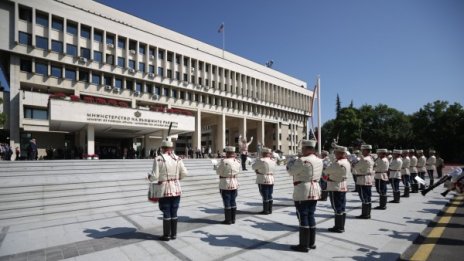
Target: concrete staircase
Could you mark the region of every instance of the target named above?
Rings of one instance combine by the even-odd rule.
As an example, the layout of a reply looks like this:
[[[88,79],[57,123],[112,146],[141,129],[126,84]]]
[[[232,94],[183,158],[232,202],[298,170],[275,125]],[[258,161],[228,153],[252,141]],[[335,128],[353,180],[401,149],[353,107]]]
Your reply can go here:
[[[147,201],[147,173],[151,170],[152,160],[65,160],[61,161],[34,161],[0,162],[0,225],[5,225],[38,222],[47,220],[85,215],[151,207],[151,203]],[[210,197],[218,197],[218,179],[209,159],[184,160],[190,176],[182,181],[183,195],[183,205],[196,204]],[[239,179],[241,185],[239,194],[256,193],[255,175],[250,169],[244,172]],[[292,181],[286,172],[284,166],[279,166],[276,175],[276,183],[275,190],[282,189],[289,190]]]

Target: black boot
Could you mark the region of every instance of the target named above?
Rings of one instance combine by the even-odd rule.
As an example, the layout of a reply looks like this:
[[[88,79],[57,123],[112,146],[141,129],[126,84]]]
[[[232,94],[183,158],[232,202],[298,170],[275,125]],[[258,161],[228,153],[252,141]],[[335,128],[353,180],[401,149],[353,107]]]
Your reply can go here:
[[[231,209],[224,209],[225,219],[222,223],[223,224],[229,225],[232,224],[231,221]]]
[[[370,204],[367,204],[363,203],[362,206],[362,212],[360,216],[356,216],[356,218],[361,219],[370,219],[370,213],[369,208]]]
[[[402,197],[407,197],[405,198],[409,197],[410,192],[410,188],[409,187],[405,187],[404,190],[404,195],[403,193]]]
[[[316,249],[315,241],[316,235],[316,228],[314,227],[310,227],[309,230],[309,249]]]
[[[330,232],[343,233],[344,231],[344,220],[345,214],[335,214],[335,226],[333,228],[329,228],[328,231]]]
[[[379,204],[380,205],[376,207],[373,209],[385,210],[386,208],[387,200],[387,196],[385,195],[380,195]]]
[[[411,193],[418,193],[418,184],[411,184]]]
[[[299,245],[293,246],[291,246],[291,249],[295,251],[302,252],[308,252],[309,248],[309,228],[301,227],[299,229]]]
[[[430,178],[430,185],[428,186],[433,186],[434,184],[434,179],[432,178]]]
[[[320,197],[319,201],[327,201],[328,195],[328,191],[324,190],[321,192],[321,199]]]
[[[393,193],[394,199],[389,202],[391,203],[400,203],[400,191],[394,191]]]
[[[270,200],[268,203],[268,214],[272,214],[273,202],[273,200]]]
[[[171,230],[171,219],[167,220],[163,220],[163,236],[161,238],[162,241],[168,241],[170,240]]]
[[[231,208],[231,223],[234,224],[235,224],[236,218],[236,207],[232,207],[234,208]]]
[[[263,201],[263,209],[260,213],[260,214],[264,214],[265,215],[269,214],[269,201]]]
[[[178,221],[176,217],[175,219],[171,219],[171,239],[174,240],[176,239],[177,231],[177,221]]]

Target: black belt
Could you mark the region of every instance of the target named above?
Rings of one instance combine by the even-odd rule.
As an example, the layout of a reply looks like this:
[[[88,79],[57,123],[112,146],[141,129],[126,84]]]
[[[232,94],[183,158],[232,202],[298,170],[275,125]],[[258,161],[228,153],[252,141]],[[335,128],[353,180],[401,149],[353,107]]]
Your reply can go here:
[[[235,175],[234,175],[230,177],[226,177],[220,176],[221,179],[230,178],[234,178],[237,176]]]

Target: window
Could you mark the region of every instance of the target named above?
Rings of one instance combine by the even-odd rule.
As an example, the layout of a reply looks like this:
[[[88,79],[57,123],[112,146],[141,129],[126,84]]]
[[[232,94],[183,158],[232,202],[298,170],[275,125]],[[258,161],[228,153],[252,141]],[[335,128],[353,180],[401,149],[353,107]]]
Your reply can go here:
[[[94,41],[99,42],[103,42],[103,32],[98,30],[94,30]]]
[[[153,93],[153,85],[149,84],[147,84],[146,87],[146,92],[149,93]]]
[[[70,44],[66,44],[66,54],[73,56],[77,56],[77,46],[75,45]]]
[[[138,82],[136,82],[135,91],[142,92],[142,83]]]
[[[158,50],[158,59],[163,60],[164,60],[164,50]]]
[[[115,41],[115,37],[116,36],[112,35],[107,34],[106,37],[106,43],[109,44],[113,44],[113,46]]]
[[[135,61],[133,60],[129,60],[128,67],[129,65],[129,68],[135,69]]]
[[[38,74],[44,75],[47,76],[48,74],[48,64],[43,62],[37,62],[36,60],[35,65],[35,73]]]
[[[76,79],[76,71],[75,69],[67,68],[65,70],[65,78],[70,80],[75,81]]]
[[[145,72],[145,63],[141,62],[139,62],[139,71],[144,72]]]
[[[188,75],[189,74],[185,73],[183,75],[183,81],[187,82],[188,80]]]
[[[81,37],[88,39],[90,39],[91,32],[91,28],[87,26],[83,25],[81,25]]]
[[[126,38],[122,37],[118,37],[118,48],[125,49],[126,47]]]
[[[155,92],[154,93],[158,95],[162,94],[160,92],[161,87],[159,86],[155,86]]]
[[[20,19],[28,22],[32,22],[32,10],[33,9],[22,6],[19,6],[19,17]]]
[[[102,52],[98,51],[94,51],[94,60],[100,63],[104,62],[103,61],[102,54]]]
[[[172,79],[172,70],[168,69],[167,72],[167,78]]]
[[[139,44],[139,53],[141,54],[145,54],[146,52],[146,46],[142,44]]]
[[[181,56],[177,54],[176,54],[175,58],[175,62],[176,64],[180,64],[181,58]]]
[[[109,64],[114,65],[114,55],[110,54],[106,54],[106,63]]]
[[[79,70],[79,81],[88,82],[89,82],[89,72],[87,71]]]
[[[67,33],[74,35],[77,35],[77,30],[78,32],[77,25],[78,24],[69,21],[67,24]]]
[[[32,119],[47,120],[48,120],[48,110],[44,109],[32,108],[26,108],[28,107],[24,108],[24,118]]]
[[[112,76],[105,75],[104,78],[105,85],[110,85],[110,86],[114,85],[111,83],[113,82],[112,80]]]
[[[62,67],[58,65],[52,65],[51,68],[51,76],[59,78],[62,78]]]
[[[20,62],[20,70],[23,71],[31,73],[32,71],[32,60],[26,59],[21,59]]]
[[[115,78],[115,87],[120,89],[122,88],[123,80],[119,78]]]
[[[47,50],[48,48],[48,39],[49,38],[43,37],[36,35],[36,47],[38,48]]]
[[[179,98],[177,96],[177,90],[173,89],[171,93],[171,97],[175,98]]]
[[[133,88],[133,82],[129,80],[126,80],[126,89],[128,89],[132,90]]]
[[[48,14],[39,12],[36,12],[36,24],[46,27],[48,27],[48,16],[49,18]]]
[[[123,67],[125,67],[125,63],[126,61],[124,57],[118,57],[117,60],[117,66],[125,68]]]
[[[149,65],[149,71],[147,72],[151,73],[155,73],[155,69],[154,65]]]
[[[63,31],[64,26],[63,19],[53,16],[52,19],[52,28],[59,31]]]
[[[163,96],[168,96],[169,94],[169,89],[167,88],[163,88]]]
[[[136,51],[137,49],[137,42],[133,40],[129,40],[129,50],[133,51],[131,50]]]
[[[19,35],[19,43],[22,44],[28,45],[31,46],[32,44],[32,35],[24,32],[21,32],[20,30]]]
[[[180,72],[176,71],[175,74],[175,79],[179,81],[180,81]]]
[[[149,48],[149,54],[150,58],[152,55],[154,58],[155,52],[155,48]]]
[[[167,55],[167,61],[172,62],[173,60],[173,53],[172,52],[168,52]]]
[[[162,67],[158,67],[158,75],[162,77],[164,77],[164,71]]]
[[[82,47],[80,49],[81,53],[80,56],[85,58],[90,59],[90,49]]]
[[[100,75],[93,73],[92,76],[92,83],[98,85],[102,84],[101,83],[101,75]]]
[[[52,47],[52,51],[59,52],[59,53],[63,53],[63,42],[54,40],[53,39],[51,43]]]

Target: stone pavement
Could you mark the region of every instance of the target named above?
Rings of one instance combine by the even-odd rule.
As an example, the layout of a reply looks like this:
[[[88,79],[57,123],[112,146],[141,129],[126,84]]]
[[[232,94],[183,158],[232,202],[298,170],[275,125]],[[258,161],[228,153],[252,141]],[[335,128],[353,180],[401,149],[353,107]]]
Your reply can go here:
[[[90,199],[70,205],[83,205],[75,210],[59,202],[60,196],[69,201],[85,196],[74,196],[65,190],[54,198],[42,191],[42,200],[26,198],[25,193],[17,195],[20,199],[16,201],[7,197],[15,174],[6,174],[0,165],[1,176],[5,176],[5,180],[0,180],[0,201],[6,198],[0,209],[0,260],[95,260],[108,259],[115,260],[253,260],[259,259],[277,260],[288,259],[301,260],[311,258],[317,260],[363,260],[367,259],[397,260],[450,200],[452,192],[447,199],[438,194],[443,191],[437,188],[425,197],[419,194],[411,194],[411,198],[402,198],[400,204],[389,204],[387,211],[373,210],[371,220],[358,220],[353,217],[359,215],[361,204],[356,193],[347,193],[347,209],[346,232],[342,234],[328,233],[326,229],[333,226],[333,213],[329,201],[318,203],[316,212],[317,230],[317,249],[304,254],[290,251],[289,246],[298,242],[297,221],[291,196],[293,187],[283,165],[278,168],[274,197],[275,206],[273,215],[257,215],[261,208],[260,196],[254,181],[254,173],[247,170],[240,179],[241,186],[239,190],[237,223],[231,226],[219,224],[223,219],[222,203],[217,187],[217,178],[207,161],[186,161],[191,174],[183,183],[184,192],[179,213],[179,229],[177,241],[162,242],[158,240],[161,230],[161,214],[157,206],[145,201],[146,187],[142,182],[134,191],[138,191],[137,202],[119,204],[109,208],[101,207],[97,202],[110,202],[104,195],[111,193],[107,188],[97,192],[92,190]],[[108,174],[95,169],[89,179],[106,182]],[[150,163],[139,161],[144,167],[136,174],[128,174],[142,180]],[[60,175],[37,182],[49,182],[49,187],[56,183],[56,179],[67,181]],[[28,206],[41,209],[42,213],[26,212]],[[373,191],[374,199],[373,207],[377,206],[378,197]],[[130,180],[118,174],[117,180]],[[84,188],[90,193],[92,188]]]

